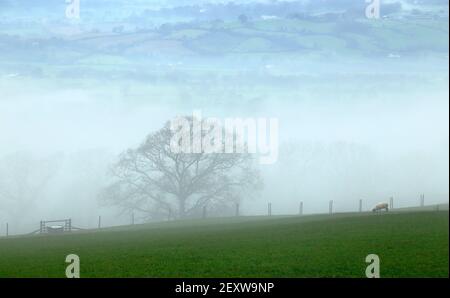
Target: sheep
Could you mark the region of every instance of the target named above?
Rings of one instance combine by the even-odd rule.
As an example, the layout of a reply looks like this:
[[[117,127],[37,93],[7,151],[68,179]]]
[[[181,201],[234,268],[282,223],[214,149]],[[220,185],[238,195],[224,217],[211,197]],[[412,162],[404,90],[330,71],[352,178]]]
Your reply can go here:
[[[382,211],[380,210],[385,210],[387,213],[389,210],[389,204],[387,203],[378,203],[372,210],[373,212]]]

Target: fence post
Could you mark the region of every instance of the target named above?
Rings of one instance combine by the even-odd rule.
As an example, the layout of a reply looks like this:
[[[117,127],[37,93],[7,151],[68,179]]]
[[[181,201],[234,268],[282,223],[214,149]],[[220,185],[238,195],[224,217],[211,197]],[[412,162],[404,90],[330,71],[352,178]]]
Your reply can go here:
[[[420,199],[420,206],[423,207],[424,207],[425,203],[425,195],[423,194],[421,194]]]
[[[363,210],[362,205],[362,199],[360,199],[359,202],[359,211],[360,213],[363,211],[362,208]]]
[[[168,221],[172,220],[171,219],[171,215],[172,211],[170,207],[169,206],[168,215]]]
[[[272,214],[272,204],[270,203],[268,203],[268,216],[271,216]]]
[[[333,214],[333,200],[330,200],[329,205],[329,214]]]
[[[9,234],[9,223],[6,223],[6,235],[8,238]]]
[[[101,216],[99,216],[98,219],[98,229],[102,228],[101,227]]]
[[[236,216],[238,217],[240,212],[238,211],[240,211],[239,208],[240,207],[238,202],[236,205]]]
[[[203,206],[203,214],[202,215],[203,219],[205,219],[207,215],[207,211],[206,206]]]
[[[303,202],[300,202],[299,211],[299,215],[303,215]]]
[[[394,197],[390,197],[390,209],[394,209]]]

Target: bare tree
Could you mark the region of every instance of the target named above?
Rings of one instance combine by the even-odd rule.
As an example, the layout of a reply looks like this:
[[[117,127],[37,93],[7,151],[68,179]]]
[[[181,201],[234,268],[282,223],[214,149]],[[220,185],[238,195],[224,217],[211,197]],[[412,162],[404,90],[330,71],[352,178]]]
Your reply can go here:
[[[143,143],[136,149],[130,149],[121,154],[118,162],[112,166],[111,171],[115,181],[101,193],[101,199],[112,205],[120,206],[122,212],[139,211],[153,219],[166,217],[182,218],[194,215],[205,206],[210,207],[236,203],[262,187],[262,182],[258,171],[255,166],[253,157],[246,153],[174,153],[171,149],[171,139],[174,134],[168,122],[162,129],[149,135]]]
[[[26,153],[16,153],[5,157],[0,160],[0,208],[3,213],[16,217],[20,214],[25,214],[27,211],[32,209],[33,205],[42,195],[49,181],[56,171],[59,165],[58,159],[54,158],[44,159],[37,159]]]

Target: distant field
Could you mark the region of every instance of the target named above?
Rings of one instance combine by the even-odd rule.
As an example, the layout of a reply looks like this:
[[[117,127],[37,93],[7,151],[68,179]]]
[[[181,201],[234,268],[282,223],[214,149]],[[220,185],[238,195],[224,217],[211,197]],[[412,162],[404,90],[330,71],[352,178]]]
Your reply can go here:
[[[365,277],[365,257],[369,254],[378,254],[381,260],[381,277],[449,277],[449,212],[445,211],[404,212],[384,214],[352,214],[318,215],[298,217],[248,217],[181,221],[157,224],[140,225],[67,235],[0,238],[0,277],[64,277],[66,255],[74,253],[81,257],[81,277]]]

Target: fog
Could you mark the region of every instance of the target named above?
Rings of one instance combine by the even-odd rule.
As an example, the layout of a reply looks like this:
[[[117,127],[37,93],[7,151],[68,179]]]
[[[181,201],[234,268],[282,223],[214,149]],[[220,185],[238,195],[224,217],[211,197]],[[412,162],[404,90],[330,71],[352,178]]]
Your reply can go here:
[[[449,183],[449,136],[448,33],[443,45],[432,45],[419,51],[410,46],[399,54],[392,55],[389,51],[378,55],[341,54],[314,57],[300,50],[291,54],[250,52],[242,54],[184,54],[178,51],[146,57],[119,50],[106,54],[116,56],[109,62],[81,61],[66,65],[44,43],[27,50],[27,64],[18,57],[11,61],[6,58],[13,56],[12,50],[2,43],[3,55],[0,76],[0,233],[4,234],[6,222],[12,234],[27,233],[37,229],[40,220],[72,218],[75,227],[96,228],[99,215],[104,226],[130,224],[130,214],[120,212],[119,208],[105,205],[98,196],[111,180],[108,170],[122,151],[139,146],[149,133],[157,131],[168,121],[179,115],[192,115],[194,110],[201,110],[205,117],[234,118],[277,118],[279,122],[279,156],[276,164],[258,165],[264,181],[264,188],[256,195],[242,200],[242,215],[266,215],[269,201],[274,215],[298,214],[299,203],[303,201],[305,214],[328,212],[328,202],[333,199],[336,212],[357,211],[360,198],[366,211],[379,201],[387,201],[393,195],[396,207],[418,206],[420,193],[426,195],[426,204],[448,203]],[[25,33],[11,32],[2,29],[2,39],[22,34],[22,44],[29,45],[35,41]],[[89,47],[90,55],[106,55],[103,48],[93,40],[94,49]],[[43,74],[27,74],[30,67],[43,68]],[[53,50],[60,47],[63,54],[72,55],[67,45],[53,46]],[[42,51],[51,51],[51,55],[40,61]],[[137,212],[136,222],[143,223],[145,218]],[[129,65],[121,65],[117,57],[128,60]],[[86,51],[87,45],[79,51]]]

